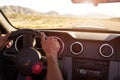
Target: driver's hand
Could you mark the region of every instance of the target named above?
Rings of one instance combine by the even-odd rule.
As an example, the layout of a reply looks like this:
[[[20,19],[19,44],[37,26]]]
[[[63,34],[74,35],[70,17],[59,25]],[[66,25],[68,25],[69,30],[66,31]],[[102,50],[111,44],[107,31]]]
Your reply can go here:
[[[48,39],[45,38],[45,34],[43,33],[41,33],[41,42],[42,48],[45,52],[46,53],[46,57],[52,57],[50,56],[55,57],[59,56],[58,55],[59,49],[60,51],[60,46],[58,40],[54,38],[56,37],[52,36],[46,38]]]
[[[0,50],[2,46],[4,46],[10,34],[11,33],[6,33],[8,34],[1,34],[0,37]]]

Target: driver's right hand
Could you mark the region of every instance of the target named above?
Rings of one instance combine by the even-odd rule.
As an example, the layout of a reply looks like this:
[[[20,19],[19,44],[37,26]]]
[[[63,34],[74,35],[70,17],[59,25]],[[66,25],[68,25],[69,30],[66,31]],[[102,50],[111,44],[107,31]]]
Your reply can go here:
[[[41,41],[42,49],[45,51],[46,57],[53,57],[57,58],[59,50],[60,50],[60,45],[57,39],[56,40],[54,36],[50,36],[46,38],[46,36],[42,31],[41,36]]]

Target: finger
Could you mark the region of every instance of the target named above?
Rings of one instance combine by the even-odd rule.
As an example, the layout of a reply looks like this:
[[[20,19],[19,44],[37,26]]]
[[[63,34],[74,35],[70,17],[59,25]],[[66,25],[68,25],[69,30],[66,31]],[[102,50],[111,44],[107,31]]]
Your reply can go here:
[[[45,35],[42,31],[41,34],[41,41],[45,41]]]

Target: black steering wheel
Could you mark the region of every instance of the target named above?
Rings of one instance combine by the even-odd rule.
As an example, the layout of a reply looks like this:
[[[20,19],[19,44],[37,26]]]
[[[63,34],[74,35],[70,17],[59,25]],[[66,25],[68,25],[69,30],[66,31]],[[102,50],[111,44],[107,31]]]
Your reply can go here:
[[[35,30],[29,29],[19,29],[21,30],[13,31],[9,37],[9,39],[13,39],[14,38],[22,35],[23,39],[22,37],[22,42],[20,43],[22,46],[22,48],[18,50],[17,54],[15,58],[15,65],[19,73],[18,80],[24,80],[23,77],[24,75],[24,77],[26,76],[30,76],[34,74],[38,74],[37,75],[41,73],[43,71],[44,67],[48,66],[44,64],[45,62],[44,63],[40,60],[42,60],[43,53],[42,53],[35,48],[33,44],[34,42],[34,40],[39,39],[40,41],[40,32]],[[37,45],[37,40],[36,43]]]
[[[30,29],[19,29],[21,30],[13,31],[9,37],[9,39],[13,39],[15,37],[22,35],[23,37],[21,44],[22,44],[22,48],[19,50],[18,51],[18,52],[15,58],[15,64],[17,69],[19,73],[18,79],[16,80],[25,80],[25,78],[23,79],[24,76],[38,75],[42,75],[42,79],[44,77],[46,77],[46,73],[47,69],[46,71],[47,64],[45,55],[43,55],[44,53],[39,51],[35,48],[33,44],[35,39],[37,39],[41,40],[40,37],[40,31],[38,31]],[[60,38],[56,37],[55,38],[59,41],[61,48],[60,46],[60,50],[59,53],[61,54],[64,48],[64,44],[62,40]],[[36,43],[37,45],[37,40]]]

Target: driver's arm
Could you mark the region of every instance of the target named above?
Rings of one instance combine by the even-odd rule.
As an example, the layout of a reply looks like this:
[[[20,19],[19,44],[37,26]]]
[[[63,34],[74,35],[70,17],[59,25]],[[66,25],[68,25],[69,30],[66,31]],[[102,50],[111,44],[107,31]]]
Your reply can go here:
[[[51,36],[46,39],[45,38],[45,34],[43,33],[41,33],[41,41],[42,47],[46,54],[48,67],[47,68],[47,76],[46,80],[63,80],[63,79],[58,63],[58,58],[57,60],[59,50],[60,48],[59,42],[58,42],[56,38],[55,40],[55,38]]]

